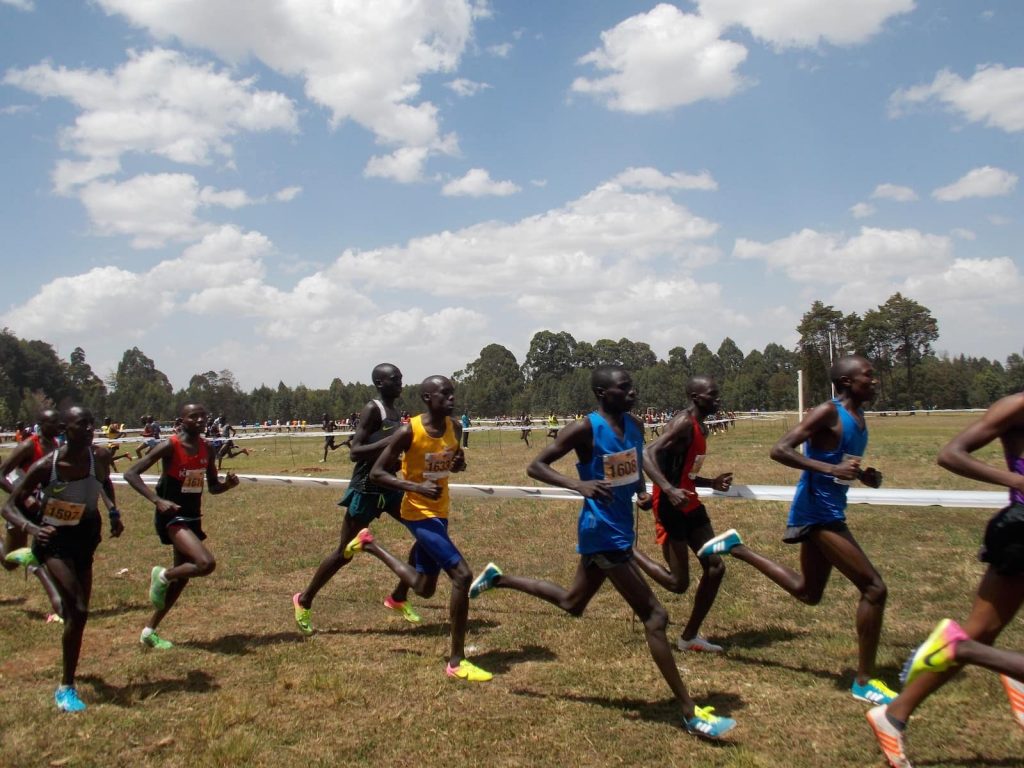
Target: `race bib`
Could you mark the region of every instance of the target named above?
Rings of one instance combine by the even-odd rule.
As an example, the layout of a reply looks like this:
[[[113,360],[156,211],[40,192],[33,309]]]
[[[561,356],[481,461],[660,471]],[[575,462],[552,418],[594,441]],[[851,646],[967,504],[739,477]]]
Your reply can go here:
[[[85,504],[68,502],[49,497],[44,510],[43,523],[57,527],[62,526],[73,526],[79,524],[85,510]]]
[[[425,454],[424,478],[430,480],[437,480],[449,477],[451,465],[454,457],[454,451],[446,450],[439,452],[429,452]]]
[[[185,471],[185,476],[182,482],[182,493],[198,494],[203,492],[206,470],[202,469],[190,469]]]
[[[705,455],[695,455],[691,471],[688,476],[690,480],[695,480],[698,476],[705,459]]]
[[[608,454],[603,457],[604,477],[613,486],[623,486],[637,483],[639,479],[639,468],[636,447],[612,454]]]
[[[837,478],[833,478],[834,482],[837,484],[845,486],[853,486],[856,480],[844,480]],[[850,459],[862,460],[863,456],[856,456],[848,454],[844,454],[840,463],[843,463]]]

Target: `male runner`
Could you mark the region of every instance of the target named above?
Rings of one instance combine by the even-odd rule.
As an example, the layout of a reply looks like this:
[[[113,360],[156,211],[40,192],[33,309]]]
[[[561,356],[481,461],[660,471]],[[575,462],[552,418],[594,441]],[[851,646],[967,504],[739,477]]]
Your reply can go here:
[[[324,438],[323,457],[319,463],[326,463],[328,451],[334,451],[340,446],[335,443],[335,436],[332,434],[336,427],[336,422],[326,413],[322,413],[322,431],[326,433]]]
[[[529,439],[532,428],[532,422],[529,415],[525,413],[522,413],[519,419],[519,423],[521,430],[520,440],[524,441],[527,447],[530,447]]]
[[[470,586],[473,598],[493,587],[517,590],[542,599],[575,616],[580,616],[607,578],[642,621],[652,658],[681,706],[686,730],[697,735],[716,739],[735,727],[734,719],[714,716],[711,709],[696,706],[679,674],[666,633],[668,615],[639,571],[632,564],[634,535],[632,498],[635,493],[640,507],[649,510],[651,501],[642,478],[643,426],[630,412],[637,395],[629,373],[619,365],[601,365],[593,371],[590,384],[599,404],[595,412],[563,429],[554,443],[543,448],[526,470],[536,480],[578,492],[585,498],[578,522],[578,552],[581,556],[573,584],[568,590],[546,581],[507,575],[490,562]],[[570,452],[575,452],[580,479],[567,477],[550,466]]]
[[[687,381],[688,407],[671,420],[662,435],[644,450],[644,469],[653,482],[653,508],[656,538],[668,567],[656,562],[634,547],[633,554],[638,566],[658,584],[676,594],[683,594],[689,586],[688,547],[696,553],[714,534],[706,509],[697,495],[696,487],[710,487],[723,492],[728,490],[732,482],[732,473],[727,472],[710,479],[698,476],[707,452],[706,444],[707,428],[703,421],[720,407],[719,386],[711,376],[697,375]],[[726,570],[720,556],[712,554],[699,559],[702,570],[689,620],[680,635],[677,646],[680,650],[720,653],[724,649],[699,635],[700,626],[713,604]]]
[[[549,415],[547,423],[548,429],[546,436],[547,438],[556,439],[559,431],[559,422],[555,413],[551,412]]]
[[[975,480],[1006,486],[1010,492],[1009,505],[996,514],[987,525],[979,558],[988,565],[978,588],[971,611],[962,628],[952,619],[944,619],[908,660],[903,672],[905,688],[893,702],[872,708],[867,715],[883,753],[894,768],[905,768],[911,765],[905,754],[904,732],[910,716],[924,700],[953,677],[962,665],[976,665],[1000,673],[1016,722],[1024,729],[1024,655],[991,647],[1000,633],[1012,620],[1024,601],[1024,396],[1024,392],[1003,398],[992,405],[983,417],[951,440],[939,453],[938,464],[955,473]],[[1004,470],[982,462],[970,455],[997,439],[1001,442],[1008,469]]]
[[[159,423],[153,416],[142,416],[142,421],[143,427],[141,435],[143,442],[136,449],[136,458],[141,458],[144,451],[151,451],[160,441],[160,435],[161,431]]]
[[[92,446],[95,426],[94,418],[88,410],[75,406],[63,413],[67,443],[36,462],[16,484],[2,511],[3,517],[17,528],[34,538],[32,554],[52,576],[61,600],[65,620],[62,642],[63,660],[62,681],[55,693],[55,703],[60,711],[77,712],[86,708],[75,690],[75,678],[91,595],[93,555],[101,539],[98,500],[104,492],[110,501],[109,517],[111,535],[116,538],[124,531],[120,515],[113,504],[114,488],[109,478],[110,455],[106,448]],[[38,522],[25,516],[23,510],[28,499],[38,488],[41,498]]]
[[[161,543],[173,546],[173,567],[153,566],[149,596],[155,610],[140,636],[140,643],[147,647],[165,650],[173,647],[172,643],[158,636],[155,630],[176,602],[191,578],[208,576],[216,567],[214,555],[201,543],[208,537],[202,528],[201,507],[204,480],[211,494],[220,494],[238,485],[238,477],[229,471],[223,481],[219,479],[213,452],[203,438],[207,415],[203,405],[187,404],[181,409],[182,429],[158,444],[124,473],[124,480],[155,507],[154,524]],[[161,475],[154,493],[140,475],[157,462],[161,461]]]
[[[428,410],[400,427],[376,460],[370,472],[370,480],[379,486],[405,492],[401,506],[401,520],[416,540],[415,556],[410,558],[414,564],[403,563],[378,544],[368,529],[361,530],[345,549],[345,557],[351,557],[355,552],[365,551],[382,561],[420,597],[431,597],[435,592],[439,573],[443,569],[452,581],[449,607],[450,623],[450,653],[446,669],[447,677],[473,682],[485,682],[492,679],[492,674],[478,667],[465,658],[465,638],[468,613],[468,594],[473,573],[448,535],[449,494],[448,475],[465,469],[464,453],[460,445],[461,425],[451,415],[455,405],[454,384],[445,376],[430,376],[420,385],[420,396]],[[400,455],[403,479],[397,478],[395,471]]]
[[[121,424],[113,423],[110,416],[104,418],[103,423],[100,428],[101,435],[109,441],[105,447],[111,452],[112,458],[111,468],[116,470],[116,462],[123,458],[130,461],[131,455],[127,450],[123,450],[117,440],[125,435]]]
[[[369,474],[374,462],[397,431],[401,421],[394,404],[402,390],[402,372],[391,363],[381,363],[372,370],[371,379],[380,397],[364,405],[350,449],[350,455],[355,464],[348,489],[338,505],[345,508],[338,547],[321,562],[305,590],[292,597],[296,623],[301,633],[308,636],[313,633],[310,615],[312,603],[317,594],[336,573],[350,561],[351,555],[345,555],[345,547],[357,534],[385,512],[399,521],[403,493],[369,482]],[[420,617],[407,601],[408,587],[401,581],[385,599],[383,605],[412,623],[420,623]],[[409,555],[412,564],[415,552],[415,543]]]
[[[876,489],[882,482],[882,474],[873,468],[860,469],[869,434],[861,405],[874,398],[877,382],[872,364],[864,358],[854,355],[838,359],[829,372],[838,396],[814,408],[802,422],[778,440],[771,452],[772,460],[803,471],[790,510],[784,542],[801,544],[800,573],[778,564],[744,546],[738,533],[732,529],[708,541],[698,552],[698,557],[727,553],[752,566],[806,605],[818,605],[834,566],[861,591],[856,616],[858,643],[858,669],[850,690],[853,698],[873,704],[888,703],[897,694],[873,676],[888,589],[845,523],[847,489],[856,480]],[[799,444],[805,443],[805,455],[798,451]]]

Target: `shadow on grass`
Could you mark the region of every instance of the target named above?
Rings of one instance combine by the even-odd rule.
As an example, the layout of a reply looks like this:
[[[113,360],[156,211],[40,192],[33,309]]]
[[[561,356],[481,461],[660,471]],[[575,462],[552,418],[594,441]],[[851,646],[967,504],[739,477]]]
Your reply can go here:
[[[1022,762],[1020,757],[991,758],[982,756],[976,756],[974,757],[951,761],[946,759],[934,761],[923,761],[915,760],[914,765],[919,767],[932,766],[942,766],[946,767],[950,766],[981,767],[990,766],[994,768],[998,768],[1002,766],[1009,768],[1019,768]]]
[[[533,645],[525,645],[518,650],[502,651],[493,651],[473,656],[472,661],[488,671],[497,674],[505,674],[516,664],[531,662],[550,661],[557,659],[557,655],[545,646]]]
[[[812,668],[804,665],[790,664],[776,660],[742,655],[731,651],[728,655],[728,660],[759,667],[768,667],[806,674],[833,682],[837,690],[848,691],[856,677],[856,672],[853,668],[847,667],[840,670],[828,670]],[[877,667],[875,675],[883,680],[897,680],[900,668],[896,666],[887,666],[883,665]]]
[[[197,669],[187,673],[184,679],[167,679],[129,683],[123,686],[114,686],[107,683],[102,677],[90,675],[79,676],[78,681],[89,685],[95,690],[96,702],[110,703],[122,707],[130,707],[138,704],[138,702],[155,696],[159,694],[176,692],[205,693],[217,690],[221,687],[209,673]]]
[[[261,647],[288,643],[295,644],[303,642],[304,638],[296,632],[282,632],[271,634],[232,634],[208,641],[187,641],[179,643],[180,646],[194,648],[230,655],[246,655]]]
[[[393,626],[375,627],[357,627],[317,629],[315,634],[328,635],[348,635],[355,636],[370,635],[393,636],[427,636],[440,635],[447,636],[449,632],[449,626],[447,620],[436,623],[424,623],[416,625],[412,625],[405,622]],[[467,620],[467,633],[476,632],[485,632],[500,626],[500,623],[485,619],[475,618]]]
[[[715,634],[713,638],[731,650],[736,649],[746,649],[767,647],[776,643],[791,641],[808,633],[804,632],[797,632],[779,627],[770,627],[765,629],[755,630],[750,629],[737,631],[727,634]]]
[[[0,599],[0,607],[7,606],[13,606],[22,604],[26,602],[27,598],[23,596],[18,597]]]
[[[510,691],[515,695],[536,699],[555,699],[599,706],[622,712],[627,719],[638,719],[682,727],[682,716],[675,700],[650,701],[644,699],[594,696],[566,693],[559,694],[540,692],[523,688],[515,688]],[[733,693],[717,692],[702,697],[701,706],[714,706],[716,713],[731,716],[744,707],[741,697]],[[708,742],[723,747],[734,747],[738,745],[726,741]]]

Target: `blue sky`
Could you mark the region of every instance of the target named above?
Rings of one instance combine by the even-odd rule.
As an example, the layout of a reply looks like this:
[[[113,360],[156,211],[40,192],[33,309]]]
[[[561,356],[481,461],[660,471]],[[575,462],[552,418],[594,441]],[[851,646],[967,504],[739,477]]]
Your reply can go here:
[[[631,337],[658,351],[733,338],[743,350],[796,341],[795,326],[814,299],[863,313],[899,290],[928,306],[940,322],[939,350],[1000,358],[1019,350],[1024,232],[1019,177],[1024,170],[1024,5],[1015,0],[964,2],[897,0],[713,0],[668,4],[611,1],[356,0],[97,0],[81,4],[0,0],[0,78],[5,296],[0,323],[23,337],[47,339],[65,356],[81,345],[97,373],[107,375],[128,347],[139,346],[180,387],[197,371],[231,369],[243,386],[366,380],[374,363],[399,363],[409,380],[464,367],[489,342],[503,343],[522,360],[534,331],[567,330],[580,340]]]

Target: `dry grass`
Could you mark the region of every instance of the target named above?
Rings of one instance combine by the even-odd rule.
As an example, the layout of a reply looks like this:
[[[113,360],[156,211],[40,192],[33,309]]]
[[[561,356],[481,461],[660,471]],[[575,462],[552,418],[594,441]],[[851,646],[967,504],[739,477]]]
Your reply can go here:
[[[695,698],[737,718],[741,725],[725,745],[706,744],[682,733],[673,701],[648,656],[641,631],[610,587],[600,593],[582,619],[572,619],[524,595],[498,590],[471,604],[469,641],[475,661],[498,674],[490,685],[468,686],[447,682],[442,666],[447,646],[447,586],[431,601],[418,601],[424,625],[409,626],[380,607],[394,580],[376,559],[359,557],[328,585],[314,604],[315,637],[303,640],[293,628],[289,596],[303,587],[322,556],[333,546],[339,525],[336,492],[320,489],[241,489],[206,500],[208,542],[220,561],[216,573],[191,585],[161,631],[178,645],[172,652],[143,652],[137,636],[149,613],[145,597],[149,567],[170,558],[151,530],[150,510],[128,489],[119,489],[128,529],[122,540],[105,541],[97,554],[92,614],[86,636],[78,686],[90,709],[77,717],[57,714],[50,698],[59,676],[59,630],[41,622],[44,605],[39,589],[15,575],[0,575],[0,765],[141,766],[325,765],[473,766],[592,765],[825,766],[882,765],[859,705],[846,694],[855,661],[854,588],[837,576],[819,608],[803,607],[741,563],[731,563],[721,595],[706,625],[707,635],[729,646],[725,658],[677,656]],[[964,617],[982,569],[973,556],[987,513],[982,511],[853,507],[850,525],[890,585],[890,601],[880,655],[881,673],[892,683],[905,653],[944,615]],[[451,531],[475,571],[492,558],[508,571],[567,583],[574,570],[575,504],[480,500],[455,504]],[[924,706],[912,725],[912,751],[921,766],[1022,766],[1024,734],[1013,725],[996,676],[970,669]],[[961,417],[922,417],[873,420],[870,456],[892,487],[972,487],[933,465],[939,444],[967,422]],[[765,458],[782,424],[749,424],[711,441],[707,472],[733,469],[738,483],[793,483],[797,475]],[[526,485],[525,465],[544,441],[539,430],[529,450],[511,433],[472,436],[466,481]],[[341,450],[320,466],[318,439],[265,441],[253,457],[232,462],[239,472],[347,475],[350,467]],[[797,551],[779,542],[785,511],[783,504],[716,502],[710,510],[717,529],[736,527],[756,547],[793,565]],[[410,537],[387,519],[374,526],[380,539],[402,553]],[[678,631],[692,598],[659,592]],[[1000,644],[1024,648],[1024,634],[1019,617]],[[651,524],[641,517],[640,544],[653,550]]]

